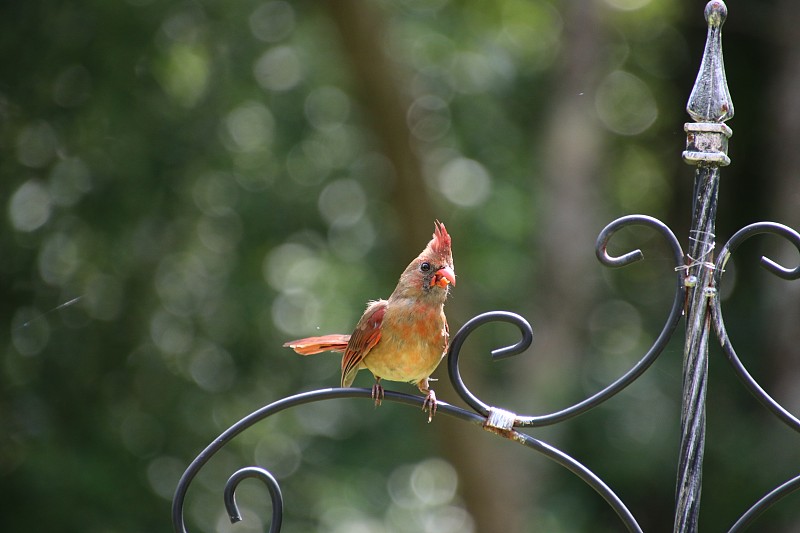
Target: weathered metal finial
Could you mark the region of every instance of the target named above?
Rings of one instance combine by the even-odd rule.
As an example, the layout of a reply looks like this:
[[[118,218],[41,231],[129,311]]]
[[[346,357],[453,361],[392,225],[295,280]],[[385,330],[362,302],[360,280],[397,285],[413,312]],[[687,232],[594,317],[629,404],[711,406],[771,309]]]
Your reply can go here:
[[[694,86],[687,104],[687,111],[696,122],[710,122],[721,123],[733,117],[734,110],[726,79],[723,59],[721,37],[721,28],[727,16],[727,8],[724,2],[720,0],[713,0],[707,3],[704,13],[708,24],[708,31],[704,53],[700,69]]]
[[[734,111],[727,84],[722,53],[721,28],[727,16],[727,8],[722,0],[712,0],[706,5],[704,13],[708,24],[708,30],[704,53],[700,69],[687,104],[687,111],[695,122],[684,124],[687,135],[687,149],[683,153],[683,158],[688,164],[699,165],[726,166],[731,163],[728,154],[728,141],[733,131],[723,122],[733,117]]]

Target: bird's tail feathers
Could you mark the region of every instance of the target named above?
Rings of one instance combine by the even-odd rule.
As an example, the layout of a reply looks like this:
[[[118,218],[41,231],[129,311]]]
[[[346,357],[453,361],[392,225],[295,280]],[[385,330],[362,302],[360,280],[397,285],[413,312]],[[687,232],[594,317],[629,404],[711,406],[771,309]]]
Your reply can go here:
[[[340,352],[345,351],[351,335],[333,334],[321,336],[304,338],[284,343],[283,346],[291,348],[300,355],[311,355],[327,351]]]

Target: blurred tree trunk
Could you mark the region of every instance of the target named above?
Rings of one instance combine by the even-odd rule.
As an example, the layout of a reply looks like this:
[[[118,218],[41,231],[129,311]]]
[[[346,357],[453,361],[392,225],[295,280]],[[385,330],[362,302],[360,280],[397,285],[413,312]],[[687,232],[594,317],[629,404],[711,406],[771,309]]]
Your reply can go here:
[[[576,356],[584,350],[587,319],[595,298],[600,268],[594,255],[594,241],[603,225],[600,174],[602,163],[602,132],[594,116],[593,103],[595,90],[604,72],[597,67],[604,64],[605,27],[597,2],[575,3],[564,5],[565,44],[554,85],[551,113],[545,125],[544,142],[539,150],[543,172],[536,219],[534,250],[537,258],[536,279],[531,285],[536,335],[535,356],[527,359],[533,368],[524,374],[527,383],[518,384],[519,391],[537,390],[540,399],[558,403],[574,391],[554,390],[578,382]]]
[[[372,122],[372,126],[396,172],[396,181],[393,200],[403,228],[400,253],[404,258],[415,257],[421,246],[429,240],[436,217],[422,173],[422,164],[412,147],[411,134],[405,119],[410,102],[405,90],[409,85],[407,76],[384,52],[386,25],[381,13],[372,3],[355,0],[330,0],[327,5],[341,36],[344,52],[349,56],[361,97]],[[511,462],[507,454],[494,450],[509,444],[476,435],[474,427],[444,416],[435,418],[436,434],[441,440],[441,453],[459,472],[460,492],[475,523],[476,531],[488,533],[521,531],[521,519],[524,508],[520,500],[519,467]],[[435,387],[440,399],[452,401],[456,396],[448,380],[443,378]],[[458,328],[461,322],[453,317],[464,317],[466,313],[458,311],[456,300],[447,305],[452,330]],[[437,374],[445,375],[442,367]]]

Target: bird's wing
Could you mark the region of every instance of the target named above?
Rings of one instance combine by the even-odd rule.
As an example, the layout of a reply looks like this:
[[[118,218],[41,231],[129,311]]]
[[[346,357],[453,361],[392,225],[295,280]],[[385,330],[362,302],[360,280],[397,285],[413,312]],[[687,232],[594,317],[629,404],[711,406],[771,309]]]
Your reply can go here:
[[[358,323],[350,339],[342,359],[342,370],[341,387],[348,387],[352,384],[364,358],[379,341],[381,336],[381,328],[387,304],[387,300],[378,300],[370,303]]]

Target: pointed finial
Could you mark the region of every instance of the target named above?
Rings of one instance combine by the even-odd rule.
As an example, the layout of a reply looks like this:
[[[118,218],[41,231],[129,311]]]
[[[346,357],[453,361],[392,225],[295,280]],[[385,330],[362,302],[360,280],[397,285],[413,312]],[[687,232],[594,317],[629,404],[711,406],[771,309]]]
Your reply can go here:
[[[727,8],[724,2],[720,0],[712,0],[706,5],[704,13],[708,26],[708,30],[704,53],[700,69],[692,91],[687,104],[687,111],[694,121],[721,123],[733,117],[734,110],[726,79],[723,59],[721,37],[721,28],[727,16]]]

